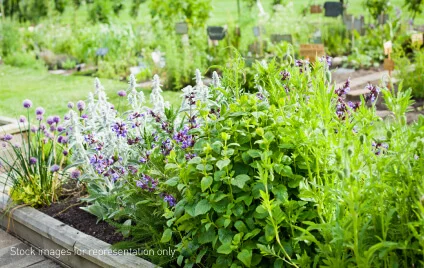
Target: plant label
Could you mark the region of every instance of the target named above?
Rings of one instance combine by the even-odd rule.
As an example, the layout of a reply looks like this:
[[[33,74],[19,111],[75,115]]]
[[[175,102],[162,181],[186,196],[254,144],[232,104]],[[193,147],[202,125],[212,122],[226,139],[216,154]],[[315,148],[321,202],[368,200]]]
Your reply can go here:
[[[414,45],[421,46],[423,43],[423,34],[421,33],[416,33],[411,36],[411,43]]]
[[[394,69],[394,61],[391,59],[386,58],[385,60],[384,58],[384,63],[383,65],[385,70],[389,71],[393,71]]]
[[[392,53],[392,42],[390,41],[388,41],[384,43],[384,54],[387,55],[391,53]]]
[[[309,58],[310,62],[314,62],[318,56],[319,57],[325,56],[325,52],[324,45],[322,44],[301,44],[300,47],[300,54],[302,57]]]

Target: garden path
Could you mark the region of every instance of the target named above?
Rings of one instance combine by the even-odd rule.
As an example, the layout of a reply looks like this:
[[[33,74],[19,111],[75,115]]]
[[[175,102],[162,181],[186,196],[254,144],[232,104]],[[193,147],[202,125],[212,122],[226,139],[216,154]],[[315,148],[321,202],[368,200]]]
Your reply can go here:
[[[0,268],[22,268],[26,267],[31,268],[57,268],[62,267],[44,256],[38,254],[38,250],[34,248],[29,246],[6,232],[2,229],[0,229]]]

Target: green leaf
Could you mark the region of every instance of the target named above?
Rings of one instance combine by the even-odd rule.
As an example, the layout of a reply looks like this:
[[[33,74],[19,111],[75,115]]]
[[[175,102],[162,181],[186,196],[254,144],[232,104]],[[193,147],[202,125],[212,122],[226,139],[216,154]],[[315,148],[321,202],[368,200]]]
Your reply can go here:
[[[244,233],[248,233],[248,230],[246,226],[243,221],[240,221],[240,220],[236,222],[235,223],[234,225],[236,229],[240,232]]]
[[[172,186],[176,186],[178,183],[179,178],[178,177],[174,177],[169,179],[164,183],[167,185]]]
[[[211,208],[211,206],[208,200],[204,199],[203,199],[196,205],[195,210],[195,216],[201,215],[207,213]]]
[[[125,225],[125,228],[123,228],[122,233],[124,237],[128,237],[130,233],[130,227],[132,222],[131,219],[126,220],[123,224],[124,227]]]
[[[250,149],[252,150],[248,150],[247,153],[250,157],[255,158],[257,158],[261,156],[261,152],[258,150]]]
[[[231,184],[236,186],[242,189],[245,185],[246,182],[250,180],[250,178],[249,176],[245,174],[240,174],[242,175],[235,176],[237,177],[232,180],[231,179]]]
[[[217,167],[221,170],[225,167],[229,165],[231,162],[231,160],[229,159],[222,159],[224,160],[219,160],[216,164]]]
[[[162,236],[161,241],[163,243],[169,242],[171,240],[172,236],[172,230],[168,228],[168,229],[165,230]]]
[[[252,254],[252,250],[243,249],[239,254],[238,252],[237,259],[238,259],[245,265],[248,267],[252,266],[251,265]]]
[[[221,254],[225,254],[227,255],[231,253],[232,251],[231,244],[222,244],[219,248],[218,246],[217,252]]]
[[[190,164],[197,164],[201,163],[201,158],[197,156],[193,158],[187,163]]]
[[[203,177],[201,181],[201,186],[202,192],[206,191],[209,188],[213,181],[213,178],[210,176],[205,176],[207,177]]]

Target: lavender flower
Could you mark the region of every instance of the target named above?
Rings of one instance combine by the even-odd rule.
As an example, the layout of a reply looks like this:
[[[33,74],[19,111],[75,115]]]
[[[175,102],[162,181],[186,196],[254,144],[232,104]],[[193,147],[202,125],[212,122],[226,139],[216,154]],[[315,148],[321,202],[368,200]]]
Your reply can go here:
[[[59,165],[55,164],[52,166],[51,166],[50,170],[51,172],[55,172],[59,171],[60,168]]]
[[[171,139],[166,139],[166,140],[162,142],[161,149],[161,153],[165,156],[169,155],[169,154],[173,148],[172,144],[170,140]]]
[[[168,194],[164,194],[163,198],[165,202],[167,202],[169,205],[170,206],[172,207],[176,205],[176,200],[172,195]]]
[[[86,106],[85,102],[81,100],[80,99],[77,103],[77,107],[80,112],[84,110]]]
[[[291,76],[291,75],[287,70],[283,70],[285,71],[280,72],[281,78],[281,80],[286,81],[284,80],[289,80]]]
[[[29,163],[31,164],[29,165],[35,165],[37,163],[37,159],[34,157],[30,157]]]
[[[345,82],[341,88],[335,90],[335,94],[336,94],[340,97],[342,97],[346,95],[350,90],[350,78],[348,78],[346,82]]]
[[[74,105],[74,103],[72,102],[68,102],[67,106],[69,109],[73,109]]]
[[[35,111],[36,115],[44,115],[45,111],[43,107],[37,107]]]
[[[116,133],[117,137],[126,137],[127,133],[127,131],[126,124],[122,122],[121,123],[117,122],[113,125],[112,126],[112,130]]]
[[[372,104],[376,99],[379,93],[380,93],[380,89],[376,86],[371,85],[373,84],[368,84],[365,88],[369,90],[371,92],[367,94],[366,94],[365,98],[365,102],[371,101]]]
[[[119,90],[121,91],[117,91],[119,92],[117,93],[119,97],[125,97],[127,95],[125,91],[123,90]]]
[[[157,187],[159,183],[158,180],[156,180],[149,176],[143,173],[141,179],[136,181],[136,186],[144,190],[146,190],[150,192],[153,192]]]
[[[27,109],[31,107],[32,105],[32,101],[28,99],[27,99],[23,101],[23,107]]]
[[[192,153],[189,153],[185,154],[185,159],[188,160],[192,159],[197,156],[196,154]]]
[[[77,179],[81,176],[81,172],[80,171],[76,169],[77,170],[73,170],[71,173],[71,178],[73,179]]]

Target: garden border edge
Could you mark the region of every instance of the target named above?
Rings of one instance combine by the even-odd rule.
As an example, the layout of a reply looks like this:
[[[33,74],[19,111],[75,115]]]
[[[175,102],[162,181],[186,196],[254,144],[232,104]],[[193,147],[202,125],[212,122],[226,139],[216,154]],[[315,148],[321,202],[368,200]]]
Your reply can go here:
[[[0,193],[0,224],[10,232],[27,241],[31,244],[40,249],[70,252],[72,253],[60,255],[56,260],[71,267],[113,267],[132,268],[136,267],[143,268],[157,267],[157,266],[141,258],[131,255],[105,254],[112,246],[105,242],[86,234],[59,221],[31,207],[11,207],[10,197],[4,193]],[[91,253],[97,252],[99,254],[85,254],[81,252]]]

